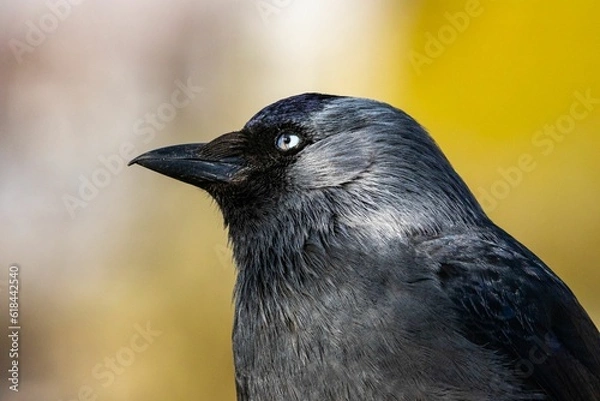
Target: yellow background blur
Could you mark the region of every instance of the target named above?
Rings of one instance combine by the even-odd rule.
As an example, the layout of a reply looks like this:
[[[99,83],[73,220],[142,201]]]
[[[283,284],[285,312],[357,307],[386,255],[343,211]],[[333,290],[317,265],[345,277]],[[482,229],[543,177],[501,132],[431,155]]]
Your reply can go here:
[[[1,400],[235,400],[230,334],[232,313],[231,296],[234,273],[219,211],[202,191],[142,169],[123,167],[124,156],[171,144],[204,141],[238,128],[260,108],[280,98],[309,90],[375,98],[402,108],[427,127],[495,221],[538,254],[567,282],[596,322],[600,322],[600,212],[600,31],[598,2],[478,1],[201,0],[99,1],[59,0],[20,2],[13,0],[0,4],[0,230],[0,323],[7,328],[6,283],[8,266],[15,261],[21,268],[20,393],[9,392],[5,372],[0,374]],[[173,92],[187,85],[188,103],[179,109],[171,106]],[[1,335],[0,373],[8,368],[8,337]],[[79,194],[83,182],[94,179],[103,186],[87,192],[85,202]],[[160,111],[163,120],[149,122]]]

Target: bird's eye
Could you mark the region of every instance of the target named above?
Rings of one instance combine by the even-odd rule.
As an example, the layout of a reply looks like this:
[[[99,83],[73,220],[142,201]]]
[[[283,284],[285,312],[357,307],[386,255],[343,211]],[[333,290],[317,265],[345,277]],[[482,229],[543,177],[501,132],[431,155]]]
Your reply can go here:
[[[280,150],[284,152],[297,148],[300,145],[301,141],[300,137],[298,135],[286,133],[283,133],[277,137],[275,146]]]

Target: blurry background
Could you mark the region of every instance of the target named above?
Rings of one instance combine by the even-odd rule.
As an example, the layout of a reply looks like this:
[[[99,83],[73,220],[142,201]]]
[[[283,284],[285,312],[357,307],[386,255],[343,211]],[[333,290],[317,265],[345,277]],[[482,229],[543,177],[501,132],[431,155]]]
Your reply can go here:
[[[10,263],[21,265],[20,393],[8,392],[5,372],[0,375],[1,400],[235,400],[230,336],[232,312],[231,297],[234,273],[219,211],[202,191],[142,169],[123,167],[134,154],[170,144],[205,141],[240,127],[260,108],[280,98],[310,90],[376,98],[404,109],[428,128],[494,220],[538,254],[569,284],[596,322],[600,324],[600,212],[600,73],[600,3],[583,0],[549,6],[543,1],[475,1],[204,0],[88,1],[74,0],[10,1],[0,4],[0,321],[7,332],[7,278]],[[0,337],[0,372],[8,370],[8,338]]]

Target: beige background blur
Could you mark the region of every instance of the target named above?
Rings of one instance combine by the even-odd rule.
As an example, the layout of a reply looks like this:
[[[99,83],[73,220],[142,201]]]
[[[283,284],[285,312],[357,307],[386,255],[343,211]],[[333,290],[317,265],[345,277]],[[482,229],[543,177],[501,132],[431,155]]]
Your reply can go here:
[[[310,90],[376,98],[406,110],[428,128],[494,220],[538,254],[569,284],[596,322],[600,322],[600,212],[600,24],[600,3],[592,1],[549,2],[537,1],[416,1],[264,0],[28,1],[8,0],[0,6],[0,333],[8,332],[7,283],[9,264],[20,264],[20,393],[8,392],[8,337],[0,335],[0,399],[5,400],[235,400],[230,336],[232,312],[231,295],[234,272],[219,211],[202,191],[142,169],[122,166],[131,155],[170,144],[206,141],[239,127],[260,108],[280,98]]]

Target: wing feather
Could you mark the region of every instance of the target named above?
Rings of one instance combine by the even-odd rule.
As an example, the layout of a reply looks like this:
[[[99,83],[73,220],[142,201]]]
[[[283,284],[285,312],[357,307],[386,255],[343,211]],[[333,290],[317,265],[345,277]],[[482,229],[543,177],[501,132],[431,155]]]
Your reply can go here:
[[[510,368],[533,390],[542,391],[551,401],[583,401],[600,400],[600,336],[597,328],[567,286],[536,256],[502,230],[492,232],[451,235],[421,242],[418,248],[434,260],[440,285],[455,306],[460,316],[464,316],[462,327],[464,335],[471,341],[505,356]]]

